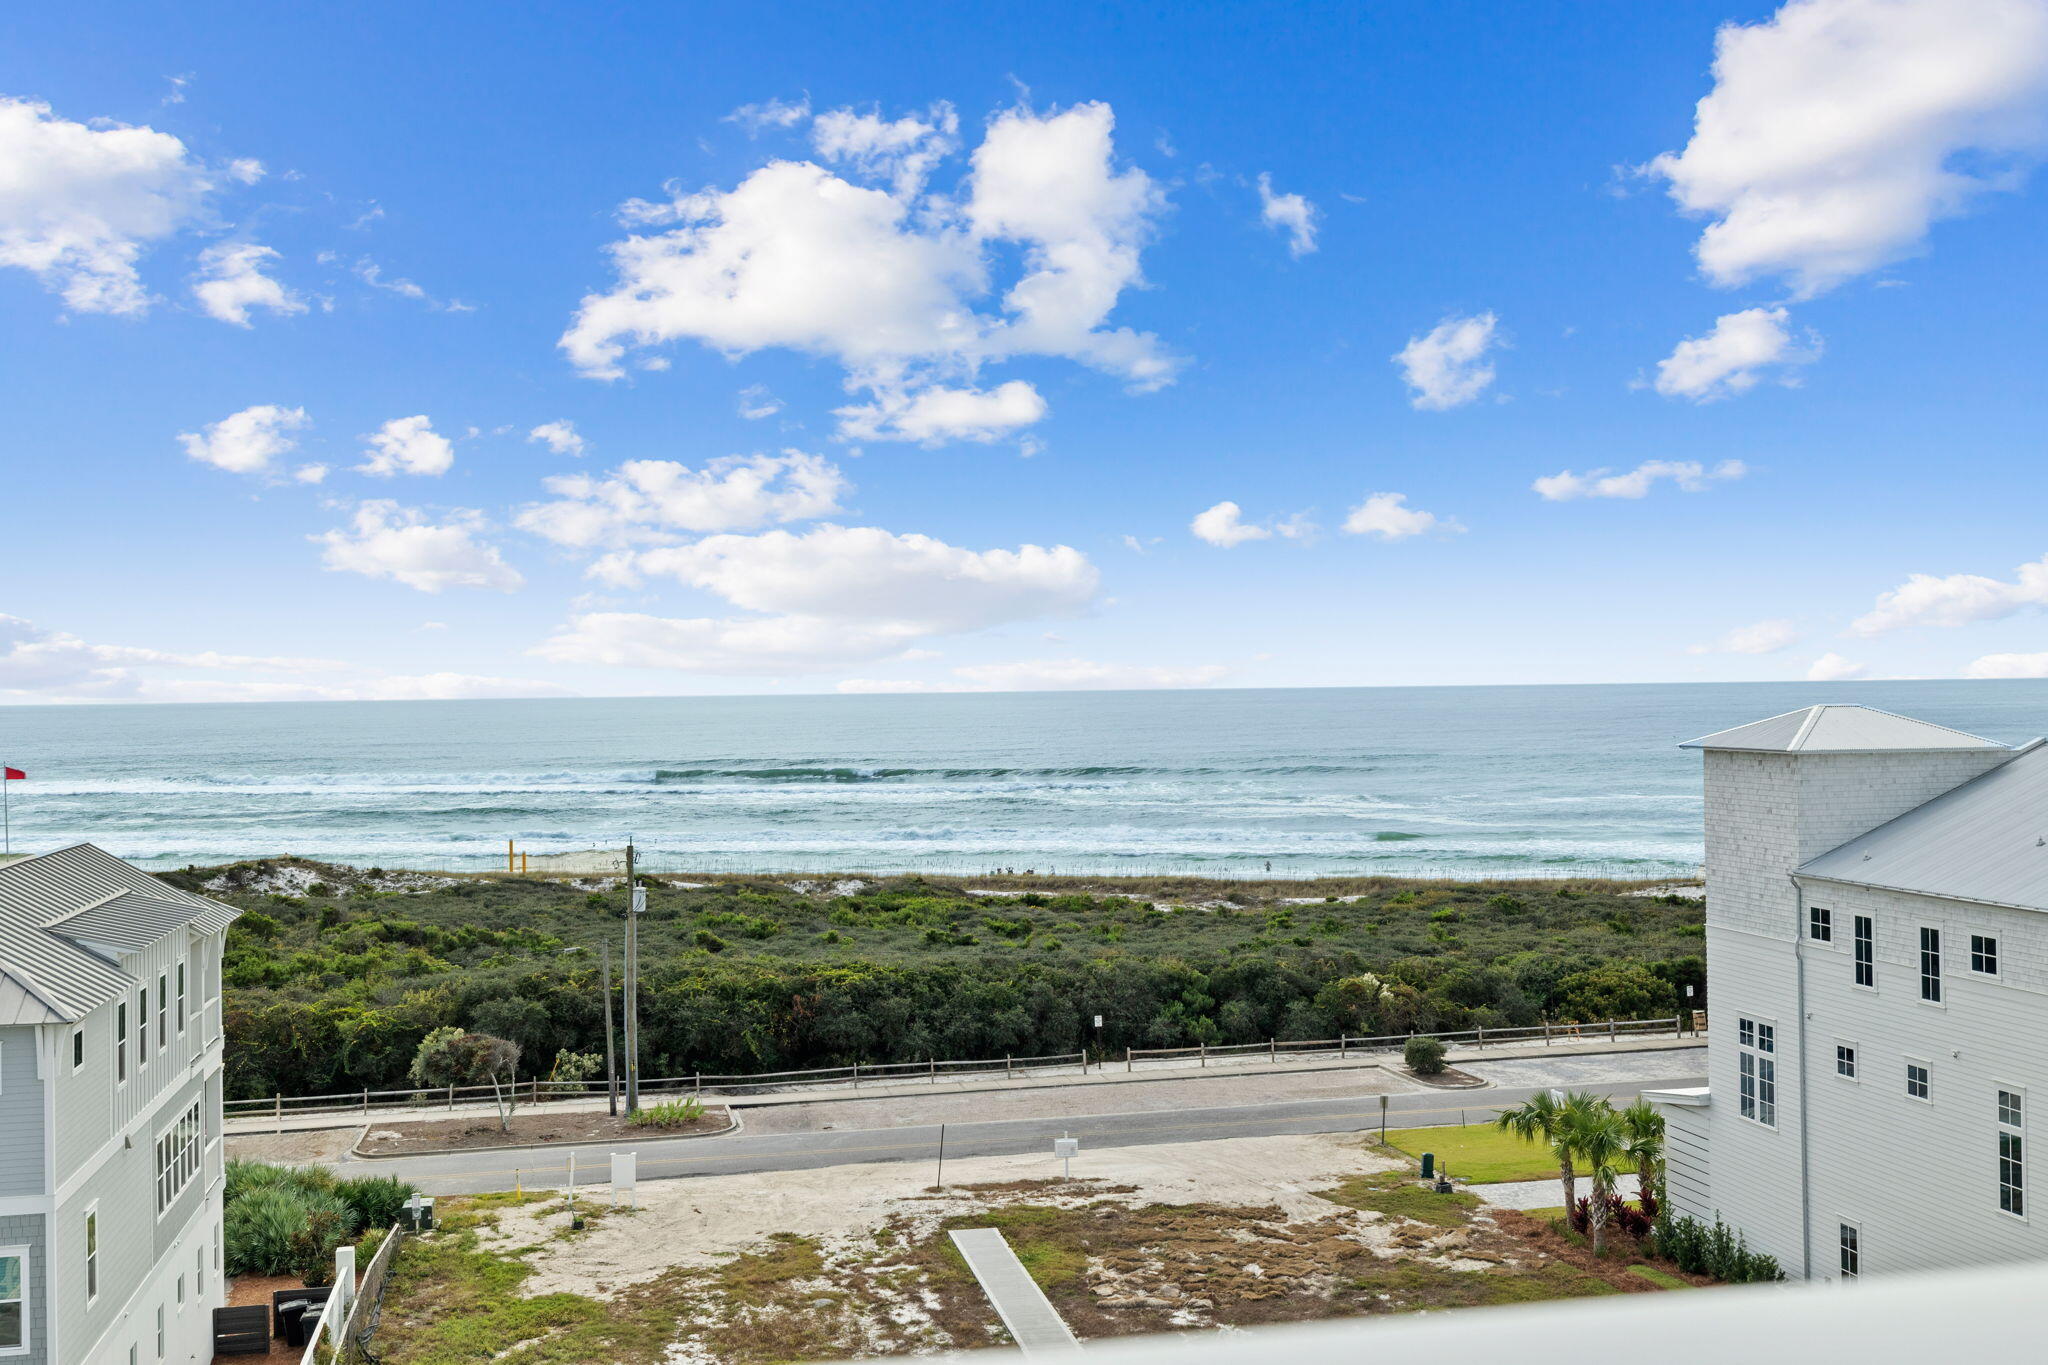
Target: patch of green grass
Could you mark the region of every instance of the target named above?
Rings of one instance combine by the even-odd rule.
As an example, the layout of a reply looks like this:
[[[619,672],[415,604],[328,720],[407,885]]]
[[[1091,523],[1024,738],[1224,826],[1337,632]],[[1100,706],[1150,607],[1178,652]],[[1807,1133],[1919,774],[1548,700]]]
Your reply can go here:
[[[760,1253],[743,1253],[717,1271],[717,1279],[735,1298],[752,1302],[763,1302],[788,1281],[819,1275],[824,1267],[815,1241],[792,1234],[774,1234],[771,1249]]]
[[[1416,1261],[1383,1262],[1349,1283],[1353,1291],[1387,1297],[1383,1311],[1498,1305],[1606,1295],[1620,1292],[1598,1277],[1561,1262],[1550,1262],[1532,1267],[1465,1272]]]
[[[1643,1264],[1636,1264],[1628,1267],[1629,1273],[1668,1290],[1677,1289],[1689,1289],[1695,1287],[1687,1282],[1658,1268]]]
[[[1072,1226],[1074,1210],[1027,1204],[988,1209],[976,1214],[949,1218],[942,1225],[942,1232],[958,1228],[995,1228],[1004,1232],[1018,1258],[1041,1288],[1048,1288],[1078,1278],[1087,1266],[1086,1254],[1043,1236],[1050,1231]],[[963,1273],[967,1273],[964,1258],[959,1257],[949,1238],[943,1239],[949,1262],[956,1262]]]
[[[1547,1148],[1486,1124],[1389,1130],[1388,1144],[1418,1158],[1425,1152],[1435,1152],[1439,1163],[1460,1179],[1472,1183],[1492,1183],[1556,1178],[1558,1164]]]
[[[1562,1206],[1522,1210],[1527,1217],[1544,1222],[1555,1223],[1563,1221],[1566,1217],[1566,1209]]]
[[[1460,1191],[1440,1194],[1405,1177],[1390,1181],[1384,1176],[1359,1176],[1350,1178],[1332,1190],[1319,1192],[1319,1197],[1352,1208],[1375,1211],[1391,1216],[1439,1227],[1454,1227],[1464,1225],[1481,1202],[1476,1196]]]

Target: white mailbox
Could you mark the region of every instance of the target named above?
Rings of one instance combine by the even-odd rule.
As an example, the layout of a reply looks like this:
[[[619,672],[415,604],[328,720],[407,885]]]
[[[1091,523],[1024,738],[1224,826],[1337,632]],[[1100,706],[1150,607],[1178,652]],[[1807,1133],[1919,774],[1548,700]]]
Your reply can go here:
[[[637,1210],[637,1152],[615,1152],[610,1155],[611,1173],[611,1201],[614,1207],[622,1192],[626,1195],[632,1208]]]

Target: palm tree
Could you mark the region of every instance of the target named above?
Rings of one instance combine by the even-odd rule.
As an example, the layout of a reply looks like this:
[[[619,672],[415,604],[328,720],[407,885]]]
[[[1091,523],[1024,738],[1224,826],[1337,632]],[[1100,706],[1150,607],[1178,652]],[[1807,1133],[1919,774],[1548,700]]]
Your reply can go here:
[[[1593,1187],[1589,1201],[1589,1229],[1594,1255],[1603,1254],[1608,1206],[1620,1173],[1622,1162],[1628,1159],[1631,1149],[1623,1117],[1603,1102],[1600,1106],[1584,1108],[1570,1114],[1562,1139],[1588,1168]]]
[[[1586,1094],[1565,1095],[1560,1099],[1559,1092],[1542,1089],[1522,1104],[1502,1111],[1497,1115],[1496,1126],[1499,1130],[1514,1133],[1526,1141],[1540,1142],[1549,1147],[1557,1160],[1567,1218],[1576,1203],[1576,1173],[1573,1147],[1566,1139],[1574,1117],[1605,1101]]]
[[[1634,1163],[1639,1181],[1639,1204],[1647,1215],[1661,1202],[1656,1183],[1663,1170],[1665,1125],[1664,1117],[1647,1101],[1639,1099],[1619,1113],[1626,1140],[1626,1157]]]

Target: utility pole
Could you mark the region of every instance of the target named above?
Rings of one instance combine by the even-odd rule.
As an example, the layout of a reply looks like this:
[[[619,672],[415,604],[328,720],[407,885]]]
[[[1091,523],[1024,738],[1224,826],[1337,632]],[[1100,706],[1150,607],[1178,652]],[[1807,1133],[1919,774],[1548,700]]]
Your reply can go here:
[[[615,1118],[618,1113],[619,1094],[614,1037],[610,939],[608,929],[602,947],[602,978],[606,1076],[609,1114]]]
[[[638,974],[638,920],[646,896],[635,877],[635,849],[630,837],[626,849],[626,876],[629,898],[625,938],[625,981],[624,1026],[626,1053],[624,1069],[626,1112],[629,1117],[639,1112],[639,1073],[640,1055],[637,1004]]]

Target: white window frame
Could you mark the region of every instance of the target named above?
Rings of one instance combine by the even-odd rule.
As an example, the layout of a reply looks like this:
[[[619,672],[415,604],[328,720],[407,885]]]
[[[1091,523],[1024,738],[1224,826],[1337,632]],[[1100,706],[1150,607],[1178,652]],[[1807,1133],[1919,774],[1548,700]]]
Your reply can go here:
[[[1777,1027],[1775,1021],[1745,1015],[1738,1018],[1738,1116],[1766,1128],[1776,1130],[1776,1097]]]
[[[1922,924],[1918,926],[1915,940],[1919,1003],[1937,1007],[1946,1007],[1946,982],[1944,969],[1943,926]],[[1932,973],[1928,969],[1931,956],[1933,967]],[[1932,947],[1928,947],[1931,935]],[[1930,982],[1933,994],[1929,994]]]
[[[1859,1046],[1855,1041],[1838,1039],[1833,1042],[1836,1049],[1835,1075],[1838,1079],[1853,1083],[1861,1083],[1861,1059]],[[1841,1055],[1845,1050],[1848,1054],[1847,1060],[1849,1068],[1846,1072],[1842,1069],[1843,1059]]]
[[[148,1046],[149,1030],[149,987],[143,984],[138,990],[136,998],[136,1010],[138,1018],[136,1022],[137,1056],[138,1069],[148,1067],[150,1054]]]
[[[1875,992],[1878,988],[1876,972],[1876,923],[1874,915],[1852,915],[1852,988]],[[1870,979],[1866,981],[1859,979],[1867,967]],[[1867,926],[1868,934],[1859,932]],[[1867,961],[1863,954],[1867,949]]]
[[[72,1030],[72,1071],[75,1072],[83,1067],[85,1060],[85,1038],[86,1030],[82,1024]]]
[[[1840,1219],[1838,1223],[1838,1242],[1837,1273],[1840,1279],[1853,1280],[1861,1279],[1862,1229],[1859,1223]],[[1855,1262],[1853,1268],[1842,1265],[1845,1253]]]
[[[202,1100],[196,1100],[157,1134],[154,1147],[155,1167],[156,1218],[160,1221],[167,1214],[199,1171],[203,1144]]]
[[[2002,976],[2003,945],[1999,935],[1971,933],[1970,971],[1973,975],[1996,980]],[[1984,943],[1990,944],[1991,968],[1987,971],[1977,965],[1984,955],[1978,946]]]
[[[177,993],[176,1002],[176,1031],[181,1037],[185,1034],[187,1025],[187,958],[181,957],[176,964]]]
[[[128,1039],[127,1016],[128,1004],[125,999],[117,999],[114,1003],[115,1011],[112,1048],[117,1087],[125,1086],[130,1079],[127,1057]]]
[[[2023,1222],[2030,1221],[2026,1209],[2026,1118],[2030,1105],[2026,1087],[1996,1081],[1993,1088],[1996,1093],[1995,1130],[1999,1138],[1999,1213]],[[2008,1207],[2003,1167],[2007,1158],[2005,1141],[2008,1137],[2018,1144],[2018,1155],[2012,1159],[2020,1179],[2013,1188],[2020,1205],[2018,1211]],[[2008,1093],[2019,1102],[2015,1122],[2006,1120],[2003,1098]]]
[[[170,1041],[168,988],[170,975],[169,968],[159,971],[158,982],[157,1016],[158,1032],[158,1052],[162,1053],[168,1046]]]
[[[100,1274],[100,1234],[99,1205],[96,1201],[85,1209],[82,1224],[82,1245],[84,1252],[88,1307],[97,1301],[101,1293]]]
[[[32,1271],[29,1245],[0,1246],[0,1259],[18,1258],[20,1267],[19,1277],[21,1336],[21,1343],[16,1346],[0,1346],[0,1357],[28,1355],[34,1349],[32,1316],[30,1310],[32,1299]]]
[[[1914,1102],[1928,1105],[1932,1105],[1932,1066],[1927,1062],[1917,1058],[1908,1057],[1904,1059],[1906,1084],[1905,1097]],[[1927,1090],[1926,1095],[1916,1095],[1912,1093],[1911,1087],[1913,1083],[1912,1072],[1917,1067],[1924,1075],[1924,1084]]]

